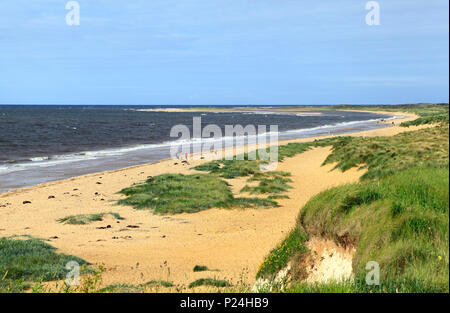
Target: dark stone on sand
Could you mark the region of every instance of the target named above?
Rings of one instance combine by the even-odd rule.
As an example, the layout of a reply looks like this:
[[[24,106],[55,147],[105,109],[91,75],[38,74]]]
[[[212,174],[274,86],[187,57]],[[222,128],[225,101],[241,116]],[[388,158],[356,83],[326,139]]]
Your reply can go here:
[[[127,225],[128,228],[139,228],[139,226],[135,225]]]
[[[47,199],[54,199],[56,197],[52,195],[51,195],[47,197],[49,198]]]
[[[31,204],[31,201],[26,201],[28,200],[24,201],[23,200],[23,204]]]
[[[97,229],[105,229],[113,227],[110,225],[106,225],[108,226],[97,227]]]

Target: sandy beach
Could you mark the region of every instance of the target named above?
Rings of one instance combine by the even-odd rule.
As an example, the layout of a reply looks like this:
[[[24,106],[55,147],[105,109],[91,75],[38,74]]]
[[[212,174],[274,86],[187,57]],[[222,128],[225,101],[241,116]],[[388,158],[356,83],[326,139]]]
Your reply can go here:
[[[165,173],[195,173],[190,168],[206,160],[192,160],[189,165],[175,164],[172,160],[117,170],[86,175],[12,191],[0,195],[0,237],[27,235],[46,239],[61,252],[81,257],[91,263],[105,263],[106,269],[103,278],[103,285],[118,283],[140,284],[152,280],[172,280],[177,287],[163,291],[182,289],[195,279],[209,277],[228,280],[233,283],[243,281],[248,284],[254,283],[257,268],[271,249],[284,237],[295,224],[299,210],[312,196],[328,188],[342,184],[356,182],[364,172],[353,169],[343,172],[336,170],[332,171],[333,165],[320,166],[330,152],[330,147],[314,149],[286,160],[279,164],[278,169],[292,173],[292,188],[288,193],[289,199],[278,200],[280,207],[268,209],[252,209],[240,210],[212,209],[193,214],[155,215],[148,211],[114,204],[123,197],[116,193],[126,187],[145,180],[149,176],[154,176]],[[125,220],[116,221],[109,217],[87,225],[69,225],[58,223],[57,219],[71,215],[96,213],[117,211]],[[396,120],[394,125],[385,128],[350,134],[354,136],[387,136],[418,129],[426,126],[405,128],[397,126],[403,121],[415,119],[415,115],[407,113],[377,112],[406,117]],[[228,180],[235,194],[245,185],[246,178]],[[205,265],[218,271],[193,272],[194,265]],[[289,142],[311,141],[315,138],[289,140]],[[112,227],[104,229],[97,228],[108,225]]]

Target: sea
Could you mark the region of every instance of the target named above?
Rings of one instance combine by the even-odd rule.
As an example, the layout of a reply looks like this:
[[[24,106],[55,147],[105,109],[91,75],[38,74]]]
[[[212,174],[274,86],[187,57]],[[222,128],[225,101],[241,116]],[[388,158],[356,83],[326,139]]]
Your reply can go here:
[[[257,112],[212,112],[208,110],[201,112],[173,112],[151,111],[160,108],[168,108],[163,106],[71,105],[0,105],[0,193],[15,189],[91,173],[122,168],[159,161],[170,157],[170,146],[180,138],[171,136],[171,130],[176,125],[184,125],[190,129],[192,143],[200,144],[197,138],[192,138],[193,118],[200,118],[202,127],[212,124],[219,126],[225,134],[225,126],[266,125],[269,132],[269,125],[278,125],[278,140],[347,133],[384,127],[379,121],[394,118],[384,115],[371,113],[329,110],[318,112],[312,105],[308,111],[285,111],[281,108],[271,112],[272,106]],[[241,111],[252,107],[240,105]],[[232,106],[215,106],[219,109]],[[173,108],[188,106],[169,106]],[[227,138],[232,141],[237,138]]]

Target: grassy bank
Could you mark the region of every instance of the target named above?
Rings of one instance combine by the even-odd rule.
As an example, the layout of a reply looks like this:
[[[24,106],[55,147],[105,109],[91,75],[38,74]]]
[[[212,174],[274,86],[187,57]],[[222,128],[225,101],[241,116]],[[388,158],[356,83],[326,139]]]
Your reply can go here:
[[[293,285],[287,290],[292,292],[327,291],[338,290],[356,292],[449,292],[449,175],[448,168],[415,167],[378,180],[370,180],[360,183],[341,186],[323,192],[313,198],[302,208],[296,227],[265,259],[258,272],[258,277],[269,277],[285,267],[290,262],[293,269]],[[312,286],[302,282],[305,277],[304,262],[308,254],[305,243],[311,235],[328,238],[343,246],[351,245],[356,248],[353,264],[354,282],[322,284]],[[368,261],[376,261],[380,264],[381,286],[369,286],[365,285],[366,265]]]
[[[295,228],[264,260],[258,272],[258,277],[270,277],[290,263],[292,267],[292,285],[285,291],[292,292],[449,292],[449,166],[448,122],[433,128],[404,133],[390,137],[361,138],[357,137],[340,137],[333,144],[333,150],[324,163],[337,163],[336,168],[343,171],[356,166],[368,169],[360,183],[341,186],[330,189],[314,197],[302,208]],[[308,253],[305,243],[311,235],[327,238],[343,246],[351,245],[357,249],[353,261],[354,281],[308,284],[303,281]],[[379,286],[369,286],[365,283],[366,265],[368,261],[377,261],[380,266],[381,282]]]

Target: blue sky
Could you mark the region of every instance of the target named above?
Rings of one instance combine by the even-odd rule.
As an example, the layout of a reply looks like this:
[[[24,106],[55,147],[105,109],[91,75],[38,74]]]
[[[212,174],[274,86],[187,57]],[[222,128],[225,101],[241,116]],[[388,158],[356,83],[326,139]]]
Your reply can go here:
[[[449,90],[449,21],[447,0],[380,0],[380,26],[368,26],[365,22],[367,1],[351,0],[328,1],[268,0],[80,0],[80,26],[66,26],[66,0],[0,0],[0,104],[273,104],[373,104],[435,102],[448,102]]]

